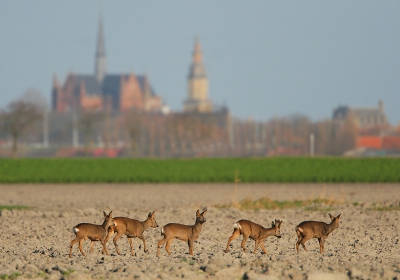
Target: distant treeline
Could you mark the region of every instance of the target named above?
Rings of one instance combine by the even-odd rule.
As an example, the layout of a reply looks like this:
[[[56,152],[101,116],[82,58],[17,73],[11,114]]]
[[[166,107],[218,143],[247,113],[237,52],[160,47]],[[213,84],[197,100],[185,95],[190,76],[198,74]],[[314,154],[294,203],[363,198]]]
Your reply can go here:
[[[317,158],[297,157],[295,158],[258,158],[194,159],[168,159],[164,160],[156,159],[0,159],[0,183],[232,183],[236,180],[245,183],[359,183],[400,182],[400,158]]]

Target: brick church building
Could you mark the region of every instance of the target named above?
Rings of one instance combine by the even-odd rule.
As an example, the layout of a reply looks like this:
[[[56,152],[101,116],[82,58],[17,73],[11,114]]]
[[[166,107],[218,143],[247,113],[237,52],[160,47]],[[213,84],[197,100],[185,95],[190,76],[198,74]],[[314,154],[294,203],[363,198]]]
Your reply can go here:
[[[146,75],[137,75],[133,73],[121,74],[111,74],[107,73],[106,64],[106,60],[102,22],[101,18],[99,22],[97,45],[97,49],[95,59],[95,69],[94,74],[81,74],[69,73],[66,78],[65,82],[62,86],[54,74],[52,90],[52,107],[54,111],[61,113],[70,111],[90,108],[111,109],[114,111],[121,112],[134,108],[140,111],[149,112],[160,112],[164,106],[161,97],[157,96],[152,88]]]

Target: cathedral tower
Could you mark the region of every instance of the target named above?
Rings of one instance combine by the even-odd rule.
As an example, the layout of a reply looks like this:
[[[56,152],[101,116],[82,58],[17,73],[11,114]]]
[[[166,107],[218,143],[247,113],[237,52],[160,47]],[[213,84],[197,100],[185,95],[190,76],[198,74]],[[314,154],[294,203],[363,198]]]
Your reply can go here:
[[[184,112],[212,112],[212,105],[210,100],[208,100],[208,80],[206,75],[205,68],[203,63],[202,54],[199,41],[196,37],[192,59],[192,62],[190,66],[188,78],[188,94],[187,98],[184,102]]]

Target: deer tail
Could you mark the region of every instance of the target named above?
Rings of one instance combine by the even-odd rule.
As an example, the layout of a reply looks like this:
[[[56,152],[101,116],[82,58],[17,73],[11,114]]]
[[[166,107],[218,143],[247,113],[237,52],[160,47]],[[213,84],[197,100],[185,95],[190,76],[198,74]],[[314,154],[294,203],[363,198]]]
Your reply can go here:
[[[297,226],[296,226],[295,230],[298,236],[303,232],[303,229],[301,227]]]
[[[239,223],[240,222],[238,222],[233,225],[234,227],[234,229],[239,229],[240,231],[241,227]]]

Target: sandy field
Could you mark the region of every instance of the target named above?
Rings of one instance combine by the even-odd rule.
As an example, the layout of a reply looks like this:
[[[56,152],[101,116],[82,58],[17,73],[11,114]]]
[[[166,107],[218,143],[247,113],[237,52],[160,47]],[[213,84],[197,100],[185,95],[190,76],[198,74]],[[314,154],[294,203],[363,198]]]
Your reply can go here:
[[[226,279],[261,279],[265,280],[288,279],[400,279],[400,263],[399,226],[400,210],[390,211],[376,210],[377,206],[390,207],[399,206],[400,194],[400,184],[240,184],[236,186],[232,184],[116,184],[72,185],[0,185],[0,205],[23,205],[32,207],[27,210],[2,210],[0,217],[0,279]],[[117,254],[112,239],[106,245],[111,256],[102,255],[100,242],[96,242],[93,253],[82,257],[76,244],[73,248],[72,258],[68,257],[70,241],[75,237],[71,230],[76,225],[83,222],[98,224],[103,222],[103,212],[113,211],[113,217],[124,216],[144,221],[150,211],[154,211],[159,228],[148,228],[144,234],[148,248],[145,254],[141,239],[133,238],[136,255],[132,256],[126,236],[121,237],[117,242],[122,255]],[[261,248],[253,255],[254,241],[249,239],[246,244],[249,253],[244,253],[240,246],[242,236],[232,242],[228,253],[224,252],[227,241],[233,230],[233,224],[241,219],[248,219],[268,227],[274,219],[282,219],[281,233],[283,238],[269,237],[264,243],[268,254],[263,254]],[[207,210],[206,219],[198,240],[194,243],[194,256],[189,255],[188,243],[176,240],[172,241],[170,257],[162,247],[160,257],[156,258],[157,242],[162,239],[161,226],[171,222],[194,225],[196,209]],[[274,200],[285,200],[325,198],[338,202],[328,208],[320,207],[310,210],[303,207],[284,210],[240,210],[236,208],[216,206],[248,198],[257,199],[262,197],[268,197]],[[294,248],[297,238],[294,227],[304,220],[329,221],[328,212],[334,215],[342,214],[339,228],[333,232],[325,242],[325,252],[320,254],[317,238],[306,243],[309,252],[301,250],[299,255]],[[88,253],[90,241],[85,240],[84,251]]]

